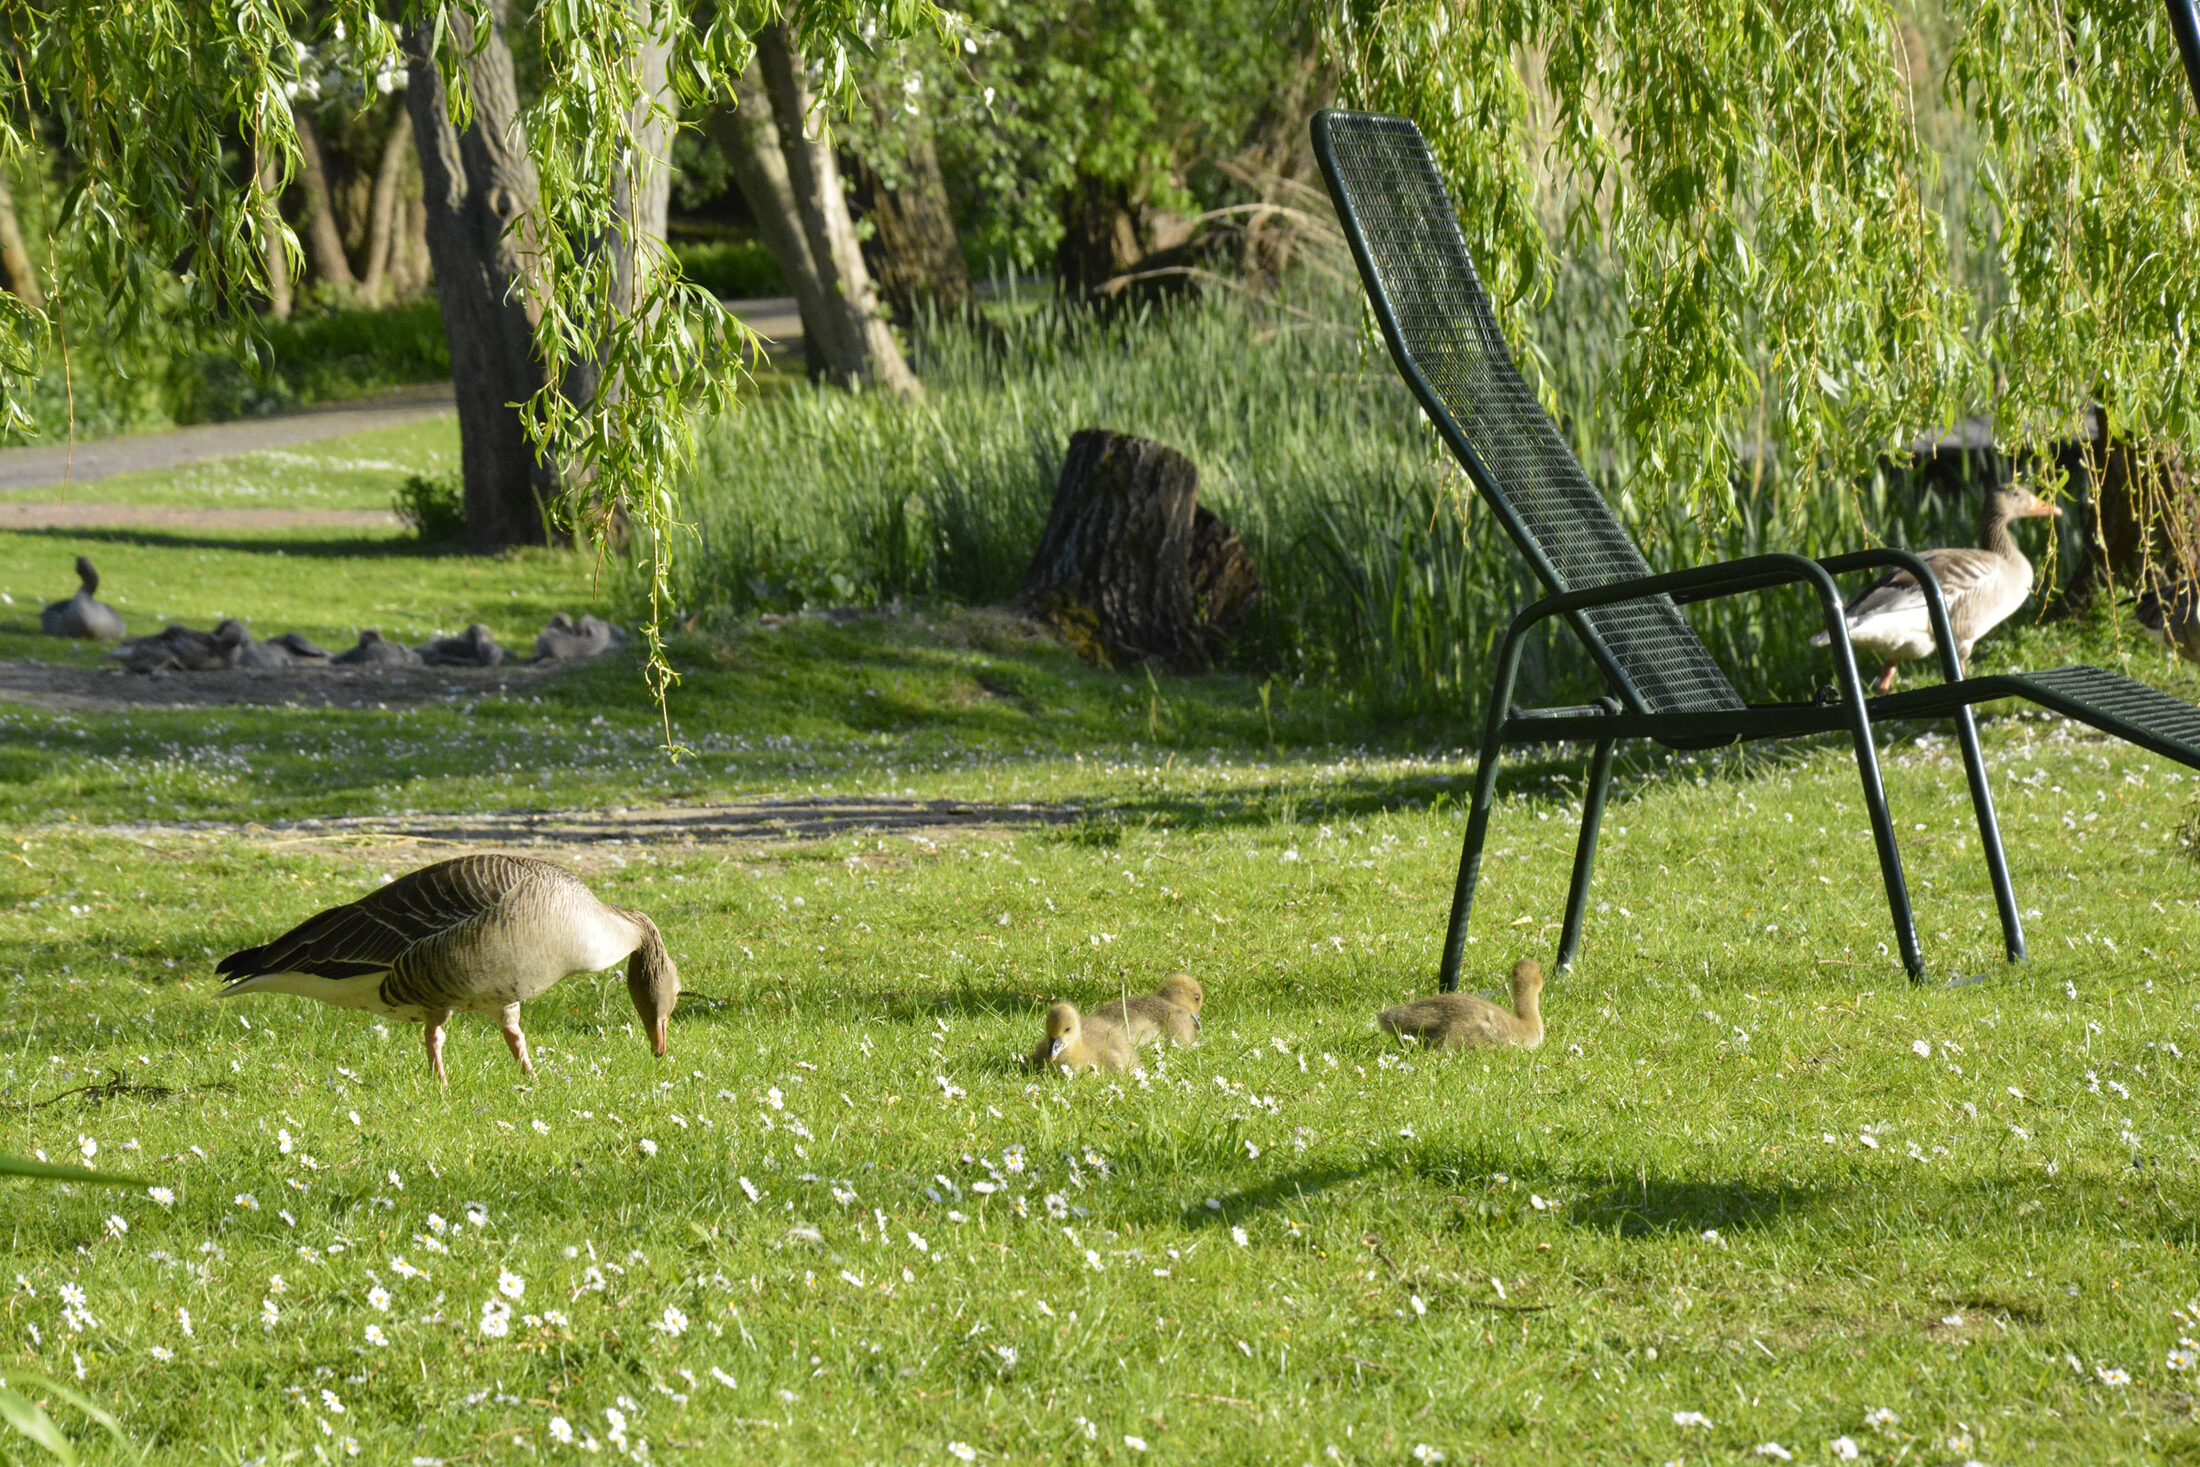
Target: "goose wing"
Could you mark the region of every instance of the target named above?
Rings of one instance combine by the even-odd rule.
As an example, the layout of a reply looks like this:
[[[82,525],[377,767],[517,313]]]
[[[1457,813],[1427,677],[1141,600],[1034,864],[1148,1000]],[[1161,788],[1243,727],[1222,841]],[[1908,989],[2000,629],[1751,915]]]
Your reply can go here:
[[[1927,550],[1920,554],[1939,582],[1952,625],[1960,632],[1974,603],[1991,603],[2008,570],[2001,558],[1985,550],[1955,547]],[[1857,594],[1844,610],[1851,628],[1882,618],[1926,618],[1926,599],[1921,585],[1907,570],[1892,570]]]
[[[269,943],[228,955],[216,969],[233,986],[258,975],[299,972],[339,980],[388,973],[407,952],[495,909],[534,868],[557,872],[545,863],[504,856],[468,856],[426,867],[393,881],[354,902],[318,913]]]

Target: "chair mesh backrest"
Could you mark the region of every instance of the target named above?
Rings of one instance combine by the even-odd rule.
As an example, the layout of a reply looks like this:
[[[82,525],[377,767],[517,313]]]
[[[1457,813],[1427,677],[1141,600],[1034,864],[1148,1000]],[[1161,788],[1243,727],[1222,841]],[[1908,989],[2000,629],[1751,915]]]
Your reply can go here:
[[[1392,352],[1408,382],[1540,577],[1554,591],[1585,589],[1652,574],[1642,554],[1585,472],[1517,370],[1470,258],[1448,191],[1419,129],[1403,117],[1330,111],[1315,119],[1317,153]],[[1744,702],[1672,601],[1660,596],[1582,613],[1591,650],[1624,692],[1630,684],[1648,712],[1739,710]]]

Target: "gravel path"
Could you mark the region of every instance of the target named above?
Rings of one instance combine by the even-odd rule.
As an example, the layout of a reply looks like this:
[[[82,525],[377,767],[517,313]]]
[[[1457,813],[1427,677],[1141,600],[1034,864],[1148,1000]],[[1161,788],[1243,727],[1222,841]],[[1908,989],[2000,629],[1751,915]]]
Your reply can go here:
[[[0,449],[0,493],[62,485],[90,483],[119,474],[160,468],[331,439],[454,413],[453,389],[446,383],[410,388],[373,399],[333,405],[280,416],[254,418],[74,444],[49,443]]]

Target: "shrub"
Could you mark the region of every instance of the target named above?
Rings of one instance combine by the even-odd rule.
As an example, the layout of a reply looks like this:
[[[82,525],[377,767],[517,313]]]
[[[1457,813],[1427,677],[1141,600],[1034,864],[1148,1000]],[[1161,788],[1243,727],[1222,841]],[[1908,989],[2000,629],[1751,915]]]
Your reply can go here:
[[[672,248],[687,278],[723,298],[746,298],[788,295],[789,289],[776,261],[762,244],[754,241],[675,242]]]
[[[430,476],[414,475],[407,478],[393,496],[393,511],[424,543],[435,544],[461,539],[466,531],[463,486],[456,472]]]

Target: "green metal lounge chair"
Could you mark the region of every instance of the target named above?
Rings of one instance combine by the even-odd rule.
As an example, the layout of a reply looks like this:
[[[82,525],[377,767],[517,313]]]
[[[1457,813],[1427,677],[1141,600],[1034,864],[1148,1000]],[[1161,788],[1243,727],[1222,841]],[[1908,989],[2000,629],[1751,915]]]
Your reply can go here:
[[[2023,698],[2191,767],[2200,768],[2200,709],[2107,670],[2078,666],[2015,676],[1964,677],[1939,586],[1926,564],[1904,550],[1876,549],[1821,560],[1775,553],[1660,576],[1648,564],[1517,372],[1473,266],[1442,178],[1417,126],[1403,118],[1330,110],[1313,120],[1315,149],[1378,320],[1398,369],[1496,517],[1550,593],[1518,612],[1501,644],[1443,958],[1441,987],[1456,989],[1501,752],[1508,743],[1581,742],[1595,746],[1556,962],[1566,968],[1576,956],[1616,742],[1644,737],[1679,750],[1845,730],[1851,737],[1903,965],[1914,979],[1925,969],[1872,738],[1874,719],[1952,718],[1956,726],[2009,960],[2022,961],[2026,949],[1971,709],[1976,703]],[[1795,583],[1815,589],[1834,653],[1837,699],[1826,703],[1747,705],[1678,609],[1684,604]],[[1926,589],[1943,684],[1867,698],[1847,635],[1837,574],[1905,569]],[[1511,705],[1525,635],[1554,616],[1568,622],[1600,669],[1611,696],[1584,707],[1524,710]]]

